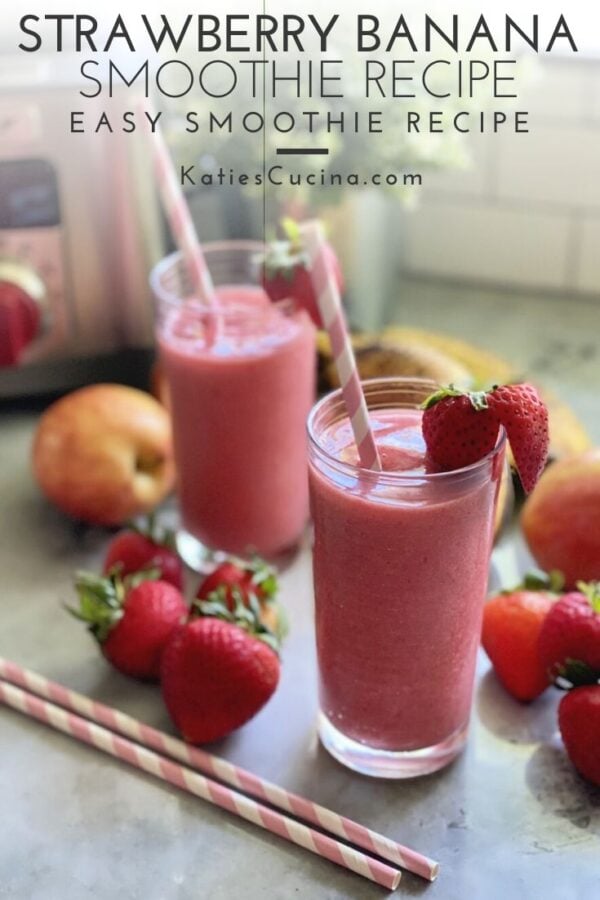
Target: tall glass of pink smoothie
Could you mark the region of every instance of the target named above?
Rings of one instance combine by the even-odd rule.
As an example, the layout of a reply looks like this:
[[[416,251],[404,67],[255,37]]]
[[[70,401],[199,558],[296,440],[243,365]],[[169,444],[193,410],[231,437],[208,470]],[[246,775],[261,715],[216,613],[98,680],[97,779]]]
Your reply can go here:
[[[419,405],[437,387],[431,382],[386,378],[364,382],[364,390],[383,469],[380,474],[361,468],[340,391],[327,396],[314,407],[308,419],[311,506],[314,522],[314,577],[320,694],[319,732],[322,743],[339,761],[365,774],[391,778],[418,776],[442,768],[458,754],[466,741],[483,607],[493,535],[495,504],[504,462],[504,435],[490,455],[468,468],[450,472],[431,472],[426,456]]]
[[[226,242],[206,245],[205,254],[218,297],[218,307],[208,307],[191,294],[185,266],[179,254],[172,254],[156,266],[150,279],[158,304],[157,338],[170,396],[181,515],[186,534],[206,547],[243,555],[254,553],[273,558],[296,544],[307,522],[308,512],[306,417],[314,400],[315,359],[313,326],[308,315],[289,302],[272,303],[260,286],[262,244],[251,242]]]

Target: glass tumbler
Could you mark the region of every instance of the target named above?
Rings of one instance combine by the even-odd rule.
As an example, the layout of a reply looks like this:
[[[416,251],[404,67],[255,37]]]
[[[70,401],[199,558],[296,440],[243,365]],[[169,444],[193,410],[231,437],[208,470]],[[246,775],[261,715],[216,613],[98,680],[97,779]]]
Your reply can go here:
[[[272,303],[261,287],[261,261],[264,248],[260,243],[241,241],[206,244],[205,256],[216,290],[218,303],[210,307],[193,294],[181,253],[172,254],[158,263],[151,274],[151,285],[157,302],[156,328],[160,359],[167,380],[172,417],[184,554],[188,561],[202,560],[202,546],[244,556],[256,553],[272,559],[295,545],[304,529],[308,515],[306,418],[315,397],[315,330],[307,314],[290,302]]]
[[[314,583],[320,702],[319,731],[322,743],[339,761],[364,774],[398,779],[423,774],[442,768],[458,754],[466,740],[493,534],[495,505],[504,465],[504,432],[492,453],[473,465],[453,472],[429,472],[422,435],[420,404],[437,386],[427,381],[387,378],[365,381],[363,387],[384,470],[381,474],[359,467],[340,391],[329,394],[314,406],[308,421],[311,507],[314,521]]]

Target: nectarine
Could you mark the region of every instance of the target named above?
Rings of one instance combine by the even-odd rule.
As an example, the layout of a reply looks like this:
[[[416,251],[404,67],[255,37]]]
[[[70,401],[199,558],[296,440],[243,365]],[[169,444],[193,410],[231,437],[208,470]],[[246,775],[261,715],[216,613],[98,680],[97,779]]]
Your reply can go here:
[[[172,488],[174,483],[174,468],[170,422],[168,413],[157,400],[142,391],[116,384],[97,384],[74,391],[52,404],[41,417],[34,439],[32,459],[34,475],[46,496],[68,515],[94,524],[117,525],[133,516],[153,509]]]
[[[600,447],[579,455],[567,457],[551,465],[544,473],[523,507],[521,522],[524,534],[532,554],[540,567],[546,571],[557,569],[563,573],[567,586],[572,587],[579,580],[589,581],[600,580]]]

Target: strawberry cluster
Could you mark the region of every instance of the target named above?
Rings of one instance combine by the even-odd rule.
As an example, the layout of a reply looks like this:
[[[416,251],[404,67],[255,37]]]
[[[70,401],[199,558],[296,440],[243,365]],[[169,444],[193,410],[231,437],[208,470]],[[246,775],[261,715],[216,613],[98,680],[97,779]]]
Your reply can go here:
[[[482,643],[500,680],[509,693],[521,701],[534,701],[551,683],[567,692],[559,704],[558,720],[565,747],[580,774],[600,786],[600,584],[578,583],[577,590],[563,593],[560,574],[544,577],[528,576],[522,585],[491,598],[485,606],[482,635]]]
[[[279,648],[285,629],[284,616],[276,598],[278,586],[274,570],[258,558],[249,563],[234,558],[223,562],[202,580],[189,607],[183,595],[183,566],[175,548],[173,535],[151,523],[145,529],[130,528],[117,535],[108,547],[102,576],[87,572],[78,573],[75,584],[80,604],[68,611],[87,625],[105,657],[117,670],[131,677],[160,682],[164,701],[176,727],[190,743],[203,743],[220,739],[252,718],[272,696],[278,684],[280,672]]]

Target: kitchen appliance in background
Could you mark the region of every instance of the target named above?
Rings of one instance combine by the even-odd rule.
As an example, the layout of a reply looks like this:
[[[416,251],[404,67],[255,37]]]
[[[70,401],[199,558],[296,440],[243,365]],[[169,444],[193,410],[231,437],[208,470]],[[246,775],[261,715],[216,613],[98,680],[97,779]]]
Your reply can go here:
[[[81,99],[67,61],[42,60],[37,64],[4,54],[0,62],[0,399],[58,390],[95,380],[127,380],[130,371],[134,381],[141,356],[135,350],[152,344],[152,306],[147,284],[147,272],[164,251],[162,223],[155,192],[151,166],[143,134],[110,134],[106,128],[94,134],[94,124],[107,105],[115,119],[135,102],[130,92],[107,99]],[[84,134],[70,134],[70,110],[84,109],[87,126]]]

